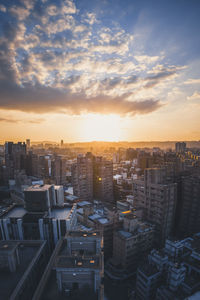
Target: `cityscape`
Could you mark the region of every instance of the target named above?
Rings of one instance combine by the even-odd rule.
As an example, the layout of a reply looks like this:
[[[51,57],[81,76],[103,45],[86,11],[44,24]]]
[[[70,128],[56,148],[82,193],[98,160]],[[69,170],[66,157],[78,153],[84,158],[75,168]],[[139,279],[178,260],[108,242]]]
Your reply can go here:
[[[196,0],[92,0],[0,0],[0,300],[200,300],[200,34],[200,2]]]

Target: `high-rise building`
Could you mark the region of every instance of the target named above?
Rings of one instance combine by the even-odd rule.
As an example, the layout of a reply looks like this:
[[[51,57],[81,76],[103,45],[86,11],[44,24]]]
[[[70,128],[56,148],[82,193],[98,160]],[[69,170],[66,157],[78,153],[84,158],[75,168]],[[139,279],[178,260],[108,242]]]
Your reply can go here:
[[[115,261],[115,265],[122,266],[125,276],[128,273],[135,272],[137,268],[139,262],[143,259],[144,255],[148,253],[148,251],[152,249],[154,241],[154,226],[145,222],[138,221],[137,217],[132,213],[128,213],[124,218],[124,222],[123,229],[118,230],[114,233],[113,244],[113,260]]]
[[[56,185],[54,186],[55,192],[55,204],[53,205],[59,206],[63,206],[64,204],[64,192],[63,187],[61,184],[60,186]]]
[[[48,259],[46,241],[15,241],[0,241],[0,283],[1,299],[13,299],[17,300],[22,299],[32,299],[32,297],[45,269]]]
[[[194,293],[200,290],[200,259],[199,250],[200,234],[196,234],[193,238],[189,237],[183,240],[166,240],[165,248],[159,250],[153,249],[149,255],[147,260],[137,269],[136,292],[136,299],[141,300],[146,299],[151,300],[188,299],[192,299],[194,298],[189,296],[196,294]],[[199,299],[199,297],[195,295],[194,299]]]
[[[153,165],[154,161],[154,157],[149,153],[143,152],[145,151],[140,151],[138,154],[137,159],[138,163],[137,164],[139,168],[140,168],[143,172],[145,168],[151,168]]]
[[[65,238],[59,241],[55,249],[50,262],[34,295],[33,300],[41,300],[46,298],[50,300],[59,299],[61,294],[65,299],[80,299],[103,300],[104,298],[103,273],[104,275],[103,246],[103,242],[102,235],[97,231],[89,231],[91,232],[83,231],[71,231],[66,234]]]
[[[99,200],[103,202],[113,202],[113,166],[112,161],[107,160],[102,157],[94,157],[91,153],[87,153],[86,156],[78,156],[77,161],[72,167],[72,182],[74,190],[74,195],[78,196],[81,200],[92,201],[94,199]]]
[[[91,158],[85,156],[85,157],[79,155],[77,158],[77,162],[72,165],[72,182],[74,195],[79,197],[81,199],[79,200],[93,201],[93,163]]]
[[[109,161],[102,157],[94,157],[93,162],[93,184],[94,198],[103,202],[112,202],[113,200],[113,165],[112,161]]]
[[[8,179],[14,179],[14,174],[15,170],[21,170],[22,168],[22,160],[24,155],[25,157],[26,153],[26,144],[21,142],[16,143],[16,144],[12,142],[6,142],[5,145],[5,162],[7,174]]]
[[[24,192],[25,198],[25,208],[30,212],[37,212],[50,211],[50,208],[54,205],[55,201],[55,190],[53,185],[36,185],[28,187]]]
[[[26,142],[27,148],[30,148],[30,139],[26,139]]]
[[[62,139],[60,144],[62,148],[64,143]]]
[[[157,244],[164,243],[165,239],[170,235],[173,229],[175,213],[177,198],[177,184],[172,182],[168,182],[168,178],[166,176],[166,170],[163,168],[155,168],[151,169],[146,169],[144,174],[144,178],[135,180],[133,180],[133,192],[135,199],[136,206],[139,208],[143,207],[143,216],[145,220],[152,222],[156,225],[156,230]]]
[[[44,156],[45,155],[41,155],[36,159],[38,159],[37,163],[38,169],[37,167],[38,177],[44,179],[46,178],[49,178],[50,174],[49,160],[48,157]]]
[[[55,158],[51,160],[51,176],[53,180],[53,182],[57,185],[64,185],[66,182],[66,160],[64,159],[60,156],[56,156]]]
[[[177,153],[184,153],[186,150],[186,143],[184,142],[177,142],[175,145],[175,149]]]
[[[10,206],[0,217],[0,239],[7,240],[33,240],[31,239],[40,240],[47,240],[48,250],[52,250],[60,238],[64,236],[67,231],[75,229],[77,224],[76,207],[76,203],[72,207],[68,207],[61,205],[64,197],[62,188],[56,186],[54,191],[54,185],[47,185],[43,186],[32,186],[25,190],[25,207],[17,205]]]
[[[188,175],[190,176],[186,176],[182,177],[181,182],[179,205],[177,215],[178,220],[177,229],[177,234],[181,237],[185,237],[192,234],[199,232],[200,228],[200,175]]]

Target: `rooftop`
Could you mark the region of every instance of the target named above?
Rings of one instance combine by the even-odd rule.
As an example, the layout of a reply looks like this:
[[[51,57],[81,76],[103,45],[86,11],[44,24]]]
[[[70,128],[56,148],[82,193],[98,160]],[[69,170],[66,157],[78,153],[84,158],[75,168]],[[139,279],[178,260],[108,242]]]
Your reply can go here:
[[[109,221],[107,218],[99,218],[97,221],[102,224],[106,224],[110,222]]]
[[[70,237],[92,237],[96,238],[97,237],[101,237],[101,233],[97,230],[98,231],[90,231],[92,232],[84,231],[71,231],[67,232],[66,236],[65,237],[65,238]]]
[[[35,185],[29,186],[26,190],[25,188],[25,192],[28,191],[44,191],[48,190],[51,186],[51,185],[44,184],[46,185]]]
[[[16,206],[12,207],[9,211],[8,209],[8,212],[5,212],[5,215],[4,213],[3,218],[23,218],[23,216],[27,213],[26,209],[22,206]]]
[[[152,276],[158,273],[159,273],[159,272],[156,266],[154,265],[152,265],[148,263],[146,263],[139,267],[139,269],[142,273],[148,277]]]
[[[3,253],[7,252],[11,252],[18,247],[18,243],[15,242],[17,241],[8,241],[10,242],[6,241],[0,241],[0,254]]]
[[[92,214],[94,215],[90,215],[89,218],[89,219],[94,220],[99,219],[101,216],[98,214]]]
[[[61,208],[53,208],[49,214],[49,216],[53,218],[58,219],[64,220],[67,219],[68,216],[71,210],[71,208],[65,207]]]
[[[76,257],[68,256],[58,256],[55,262],[55,267],[58,268],[99,268],[100,264],[100,261],[99,256],[84,257],[80,256]]]
[[[41,241],[3,241],[4,245],[8,244],[8,248],[4,248],[6,249],[10,248],[11,249],[18,246],[19,251],[20,263],[17,268],[17,271],[12,273],[8,270],[4,269],[0,269],[0,288],[1,294],[0,298],[3,299],[9,299],[11,295],[17,287],[17,286],[23,275],[31,266],[31,264],[35,257],[36,257],[39,250],[45,242]]]
[[[78,206],[82,207],[86,205],[91,205],[91,203],[87,201],[80,201],[79,203],[78,201]]]
[[[133,236],[132,233],[125,231],[121,230],[117,232],[124,238],[129,238]]]
[[[74,201],[80,199],[76,196],[72,195],[69,195],[65,196],[65,199],[69,201]]]

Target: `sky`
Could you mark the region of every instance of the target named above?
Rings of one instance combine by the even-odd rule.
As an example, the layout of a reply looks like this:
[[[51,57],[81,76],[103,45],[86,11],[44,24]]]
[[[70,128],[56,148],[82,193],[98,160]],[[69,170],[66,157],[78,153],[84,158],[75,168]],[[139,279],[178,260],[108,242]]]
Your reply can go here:
[[[65,142],[80,142],[97,140],[104,141],[153,141],[176,140],[200,140],[200,7],[200,0],[101,0],[56,0],[0,0],[0,141],[11,140],[51,140],[58,141],[63,138]]]

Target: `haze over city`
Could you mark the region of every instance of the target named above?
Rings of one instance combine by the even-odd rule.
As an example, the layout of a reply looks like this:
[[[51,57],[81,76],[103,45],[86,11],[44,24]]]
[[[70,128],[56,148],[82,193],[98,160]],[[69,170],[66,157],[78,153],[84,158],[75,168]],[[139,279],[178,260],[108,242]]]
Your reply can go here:
[[[24,140],[28,137],[35,141],[48,140],[58,141],[62,138],[68,142],[81,141],[106,141],[199,140],[200,112],[200,37],[199,33],[200,21],[199,17],[200,9],[200,1],[116,1],[69,1],[48,1],[44,0],[38,1],[25,0],[13,1],[2,0],[0,8],[0,115],[1,141],[10,140]]]

